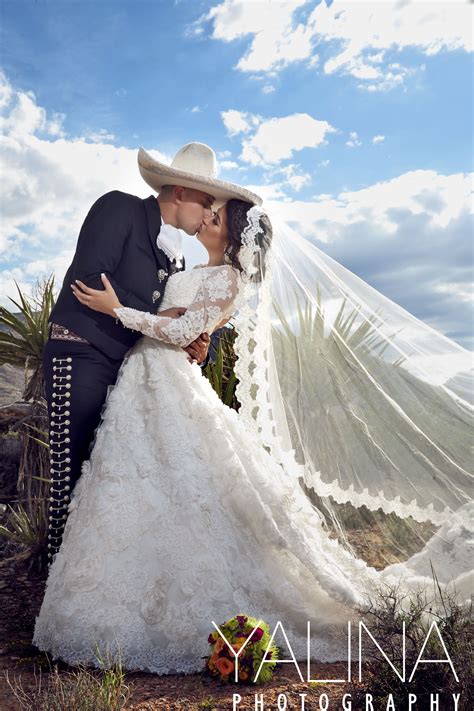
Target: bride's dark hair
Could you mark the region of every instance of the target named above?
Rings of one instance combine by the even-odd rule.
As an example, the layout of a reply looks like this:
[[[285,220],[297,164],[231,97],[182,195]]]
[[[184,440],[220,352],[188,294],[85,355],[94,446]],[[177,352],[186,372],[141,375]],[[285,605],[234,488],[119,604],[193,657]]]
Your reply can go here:
[[[229,263],[235,268],[242,272],[243,270],[239,260],[239,252],[242,245],[242,234],[244,230],[248,225],[247,218],[247,212],[253,207],[252,203],[236,199],[231,199],[226,204],[226,208],[228,239],[229,243],[225,251]],[[263,230],[256,235],[256,241],[260,248],[256,255],[256,260],[257,272],[251,276],[251,281],[259,281],[265,274],[266,255],[270,247],[273,234],[272,225],[267,215],[264,212],[260,218],[260,225]]]

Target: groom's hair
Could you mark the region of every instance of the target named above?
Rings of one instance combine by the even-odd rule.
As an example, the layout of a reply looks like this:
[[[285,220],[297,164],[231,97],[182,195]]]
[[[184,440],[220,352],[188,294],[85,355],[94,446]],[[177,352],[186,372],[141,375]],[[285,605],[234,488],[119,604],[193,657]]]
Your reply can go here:
[[[159,196],[162,197],[171,197],[173,191],[176,186],[174,185],[165,185],[163,186],[162,186],[159,192]]]

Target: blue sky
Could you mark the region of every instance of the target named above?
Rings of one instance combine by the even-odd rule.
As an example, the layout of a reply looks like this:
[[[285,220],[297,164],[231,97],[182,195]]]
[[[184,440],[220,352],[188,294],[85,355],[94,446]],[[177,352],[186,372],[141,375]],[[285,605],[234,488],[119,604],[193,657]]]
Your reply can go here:
[[[332,256],[421,319],[469,348],[472,335],[471,291],[472,185],[472,36],[468,33],[473,8],[466,2],[330,2],[311,0],[226,0],[210,2],[191,0],[1,0],[1,49],[0,53],[2,122],[1,164],[6,186],[2,199],[0,289],[2,301],[14,293],[14,279],[28,292],[37,278],[54,269],[60,282],[70,260],[81,223],[94,199],[114,187],[146,197],[151,192],[136,170],[136,149],[141,145],[161,159],[170,160],[181,145],[195,139],[210,144],[218,155],[221,177],[257,188],[269,202],[283,202],[288,218]],[[190,262],[202,259],[199,245],[187,241]]]

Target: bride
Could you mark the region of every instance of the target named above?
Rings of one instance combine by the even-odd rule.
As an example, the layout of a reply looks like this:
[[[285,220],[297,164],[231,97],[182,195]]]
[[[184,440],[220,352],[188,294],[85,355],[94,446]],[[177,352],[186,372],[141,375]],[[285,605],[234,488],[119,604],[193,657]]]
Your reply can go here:
[[[307,620],[311,621],[311,658],[329,661],[347,658],[346,624],[381,582],[402,581],[408,592],[431,585],[430,562],[435,562],[443,586],[455,581],[462,596],[470,595],[471,476],[468,471],[467,435],[471,410],[467,397],[468,353],[379,294],[285,225],[271,221],[260,208],[232,199],[197,234],[209,255],[208,263],[170,276],[160,311],[176,307],[174,316],[153,315],[122,306],[105,275],[103,292],[80,283],[71,287],[81,303],[120,320],[123,326],[145,334],[130,351],[109,394],[91,455],[74,490],[62,544],[51,565],[43,603],[36,622],[33,643],[71,664],[81,661],[97,667],[96,649],[119,654],[125,667],[161,673],[201,671],[212,625],[242,612],[266,620],[272,629],[281,620],[296,659],[307,658]],[[182,348],[204,331],[212,332],[232,318],[235,331],[238,412],[224,405],[196,364],[190,364]]]

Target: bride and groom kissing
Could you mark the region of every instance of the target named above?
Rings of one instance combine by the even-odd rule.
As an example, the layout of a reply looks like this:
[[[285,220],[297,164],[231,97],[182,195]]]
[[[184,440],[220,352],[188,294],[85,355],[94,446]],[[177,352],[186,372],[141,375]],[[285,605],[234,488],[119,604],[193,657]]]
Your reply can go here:
[[[46,588],[32,642],[71,664],[81,661],[97,667],[96,646],[113,653],[120,651],[124,666],[163,673],[200,670],[211,618],[232,615],[234,610],[258,608],[271,620],[275,575],[282,580],[277,589],[285,594],[288,614],[308,610],[298,601],[308,583],[302,574],[295,586],[284,584],[287,565],[282,531],[300,523],[305,512],[314,527],[313,508],[259,440],[219,398],[197,365],[206,363],[210,334],[229,320],[236,308],[249,308],[249,284],[263,284],[273,231],[259,196],[242,187],[215,179],[215,153],[205,144],[191,143],[180,149],[170,166],[158,163],[141,148],[138,155],[139,173],[160,195],[143,200],[116,190],[102,196],[91,208],[82,227],[75,254],[50,318],[51,330],[43,355],[50,425],[51,475],[48,552],[50,563]],[[208,263],[185,272],[180,230],[196,235],[208,252]],[[263,482],[270,474],[274,488],[262,499]],[[337,603],[330,605],[333,617],[341,614]],[[288,508],[275,511],[284,496]],[[315,567],[320,546],[315,540]]]
[[[143,199],[118,191],[112,191],[99,198],[91,208],[81,229],[74,257],[65,277],[62,289],[50,317],[50,335],[44,350],[44,368],[48,406],[51,417],[51,467],[52,479],[48,538],[50,563],[60,546],[70,496],[80,475],[82,463],[87,457],[106,397],[108,387],[114,384],[125,355],[142,334],[129,329],[100,309],[99,294],[95,306],[89,294],[71,290],[79,280],[83,288],[106,289],[101,296],[107,297],[112,288],[121,305],[146,313],[155,313],[162,303],[169,277],[186,267],[181,242],[181,230],[198,238],[209,251],[209,265],[222,264],[224,247],[236,259],[239,235],[231,231],[233,242],[226,246],[227,226],[225,207],[213,214],[212,206],[221,206],[231,199],[231,220],[239,221],[239,213],[262,201],[258,196],[243,188],[216,180],[216,160],[213,150],[201,143],[189,143],[179,150],[170,166],[157,162],[141,148],[138,155],[139,170],[145,181],[160,194]],[[207,362],[209,334],[205,331],[183,345],[190,358],[203,365]],[[183,315],[184,309],[160,310],[160,316],[172,318]],[[190,313],[180,324],[183,329],[190,318]]]
[[[51,477],[48,544],[49,568],[44,598],[35,625],[33,644],[67,662],[101,666],[95,652],[119,653],[124,667],[162,674],[201,671],[212,620],[230,619],[242,611],[275,627],[284,621],[287,646],[298,660],[307,657],[307,620],[314,621],[313,655],[322,661],[341,660],[347,652],[346,627],[380,583],[404,581],[408,591],[433,584],[424,566],[434,551],[448,578],[457,568],[463,581],[469,555],[440,550],[436,534],[406,561],[377,570],[332,536],[321,506],[314,506],[300,482],[309,470],[320,496],[362,505],[424,520],[449,522],[458,509],[465,522],[471,479],[451,451],[449,426],[464,417],[464,403],[444,393],[418,368],[419,341],[448,368],[459,349],[446,338],[405,313],[284,224],[265,214],[261,198],[243,187],[215,179],[215,153],[202,143],[184,145],[169,166],[157,161],[140,148],[137,159],[141,176],[159,194],[144,200],[115,190],[97,199],[83,223],[74,257],[51,315],[50,334],[44,350],[44,368],[50,425]],[[233,318],[239,412],[224,404],[200,369],[208,357],[209,334]],[[330,314],[349,298],[367,339],[360,343],[338,314],[328,332],[321,320],[321,289]],[[180,230],[195,235],[208,252],[208,262],[185,271]],[[371,328],[380,303],[386,320],[375,341]],[[384,338],[389,358],[405,354],[404,370],[382,359]],[[443,426],[431,435],[433,411],[443,414]],[[422,384],[429,407],[413,409]],[[307,332],[304,321],[315,307],[319,320]],[[397,423],[403,435],[396,439],[383,423]],[[413,500],[412,478],[431,483],[417,488],[418,501]],[[392,335],[407,326],[400,342]]]

